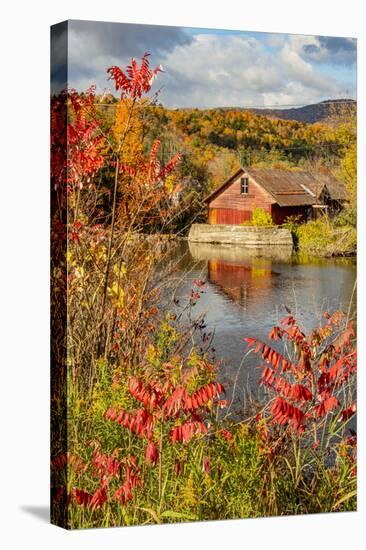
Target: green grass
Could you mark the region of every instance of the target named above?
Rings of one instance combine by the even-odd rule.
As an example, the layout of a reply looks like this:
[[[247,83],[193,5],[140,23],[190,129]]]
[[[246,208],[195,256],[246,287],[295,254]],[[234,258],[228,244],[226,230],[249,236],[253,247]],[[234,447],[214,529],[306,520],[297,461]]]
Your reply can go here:
[[[166,523],[181,521],[229,519],[353,510],[356,510],[356,479],[350,472],[351,464],[337,453],[336,465],[327,467],[325,453],[314,451],[310,464],[306,455],[307,469],[302,456],[298,465],[295,451],[288,449],[286,453],[271,457],[261,447],[259,435],[255,428],[243,423],[231,428],[233,439],[228,442],[218,433],[200,437],[188,444],[174,448],[165,437],[161,468],[147,466],[141,461],[143,487],[135,491],[133,499],[125,505],[110,500],[101,508],[93,511],[79,507],[73,501],[69,507],[70,528]],[[98,439],[106,452],[111,452],[116,446],[143,457],[142,442],[133,440],[127,434],[121,437],[121,429],[102,429],[101,420],[97,419],[86,427],[83,439],[74,445],[73,453],[81,457],[87,462],[91,462],[91,452],[86,452],[86,442]],[[91,471],[86,475],[72,477],[70,486],[74,483],[88,490],[97,489],[98,483]],[[184,462],[184,470],[177,474],[175,467],[177,460]],[[203,470],[204,458],[210,462],[209,474]]]

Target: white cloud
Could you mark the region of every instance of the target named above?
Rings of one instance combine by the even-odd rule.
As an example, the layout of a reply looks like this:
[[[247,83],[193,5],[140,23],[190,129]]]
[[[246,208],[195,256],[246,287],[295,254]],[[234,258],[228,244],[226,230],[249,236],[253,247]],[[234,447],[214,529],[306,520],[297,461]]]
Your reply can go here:
[[[356,61],[356,52],[357,44],[356,39],[352,38],[303,35],[289,35],[289,42],[292,48],[304,59],[313,63],[331,63],[335,65],[354,65]]]
[[[283,48],[275,51],[267,49],[263,43],[251,37],[202,34],[195,36],[193,41],[188,45],[178,46],[168,54],[164,62],[167,71],[162,94],[162,102],[170,106],[199,106],[203,107],[226,106],[257,106],[291,104],[302,104],[336,96],[339,91],[336,82],[330,77],[317,72],[312,65],[300,56],[299,51],[303,45],[311,43],[303,36],[299,42],[291,39],[283,42],[276,42]]]
[[[153,66],[159,64],[166,54],[178,44],[190,44],[191,38],[179,27],[172,27],[101,22],[71,20],[68,24],[69,78],[70,86],[80,90],[88,87],[92,84],[96,84],[99,92],[112,84],[107,79],[106,69],[114,65],[124,67],[130,63],[131,56],[139,60],[146,51],[152,54],[150,60]]]
[[[140,58],[146,50],[151,52],[151,62],[153,66],[162,63],[165,72],[158,75],[153,91],[161,88],[160,100],[168,107],[269,106],[300,105],[344,96],[344,88],[355,90],[355,71],[351,68],[347,75],[339,63],[337,72],[330,66],[324,67],[325,58],[354,58],[355,43],[351,39],[298,35],[269,34],[258,37],[247,33],[231,35],[213,31],[200,34],[187,34],[182,28],[71,21],[69,28],[69,43],[70,61],[69,65],[70,85],[82,90],[96,83],[99,92],[112,87],[107,78],[106,69],[115,64],[124,68],[132,57]]]
[[[286,73],[291,79],[295,79],[296,82],[306,87],[331,94],[336,91],[336,83],[329,78],[320,73],[316,72],[311,64],[303,60],[296,49],[293,50],[291,42],[284,45],[281,54],[281,60],[283,63],[282,72]],[[292,85],[294,80],[290,80],[288,84]]]

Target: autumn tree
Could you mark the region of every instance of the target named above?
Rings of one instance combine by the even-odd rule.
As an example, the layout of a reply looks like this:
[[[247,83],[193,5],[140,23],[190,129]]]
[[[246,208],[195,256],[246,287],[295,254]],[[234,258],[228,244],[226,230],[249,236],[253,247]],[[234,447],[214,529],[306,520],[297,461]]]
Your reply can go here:
[[[343,158],[341,163],[342,173],[345,182],[353,205],[356,206],[357,180],[357,148],[356,143],[352,143],[347,150]]]

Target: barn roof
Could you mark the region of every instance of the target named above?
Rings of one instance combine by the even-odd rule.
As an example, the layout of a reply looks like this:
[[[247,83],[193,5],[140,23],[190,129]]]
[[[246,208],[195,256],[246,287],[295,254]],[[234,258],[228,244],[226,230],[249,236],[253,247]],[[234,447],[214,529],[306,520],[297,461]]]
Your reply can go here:
[[[329,172],[324,173],[318,173],[314,175],[314,179],[318,181],[317,189],[321,189],[317,196],[319,196],[322,190],[326,187],[330,196],[331,200],[346,200],[349,198],[347,192],[346,187]],[[312,191],[317,188],[310,187]]]
[[[309,187],[313,180],[308,172],[299,172],[282,170],[262,169],[250,169],[245,171],[271,195],[280,206],[293,206],[312,205],[317,202],[316,193]]]
[[[338,182],[331,174],[320,174],[315,176],[306,171],[293,171],[274,169],[264,169],[246,168],[242,167],[204,200],[209,202],[232,183],[241,173],[246,173],[251,177],[263,188],[267,191],[280,206],[310,206],[317,203],[325,184],[332,199],[337,200],[342,200],[346,199],[346,191],[343,185]]]

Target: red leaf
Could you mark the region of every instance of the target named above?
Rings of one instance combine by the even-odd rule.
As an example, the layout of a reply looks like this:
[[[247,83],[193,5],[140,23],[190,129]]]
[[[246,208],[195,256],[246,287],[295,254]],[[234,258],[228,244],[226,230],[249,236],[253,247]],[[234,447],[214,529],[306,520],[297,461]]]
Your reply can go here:
[[[305,416],[303,412],[300,409],[289,403],[281,397],[277,396],[270,410],[272,417],[272,422],[282,425],[287,424],[291,425],[298,431],[303,428],[304,424]]]
[[[247,343],[248,347],[252,347],[253,345],[257,343],[258,340],[255,338],[247,337],[243,339],[246,343]]]
[[[341,414],[341,421],[343,422],[351,418],[356,412],[356,405],[354,402],[351,406],[346,409],[343,410]]]
[[[158,449],[156,445],[150,442],[149,441],[146,451],[146,460],[147,464],[149,464],[155,467],[157,463],[159,458],[159,453]]]

